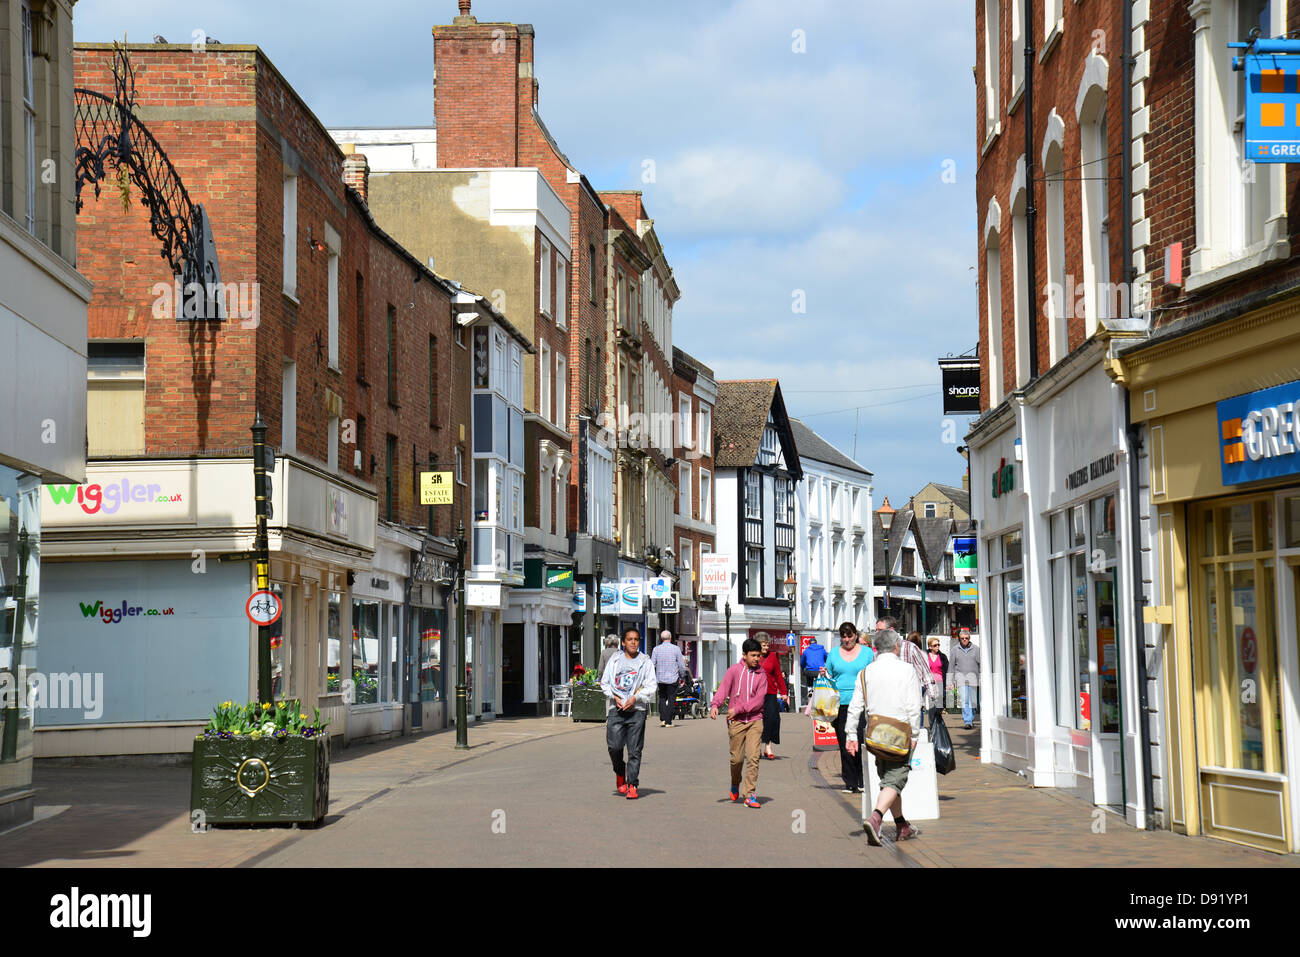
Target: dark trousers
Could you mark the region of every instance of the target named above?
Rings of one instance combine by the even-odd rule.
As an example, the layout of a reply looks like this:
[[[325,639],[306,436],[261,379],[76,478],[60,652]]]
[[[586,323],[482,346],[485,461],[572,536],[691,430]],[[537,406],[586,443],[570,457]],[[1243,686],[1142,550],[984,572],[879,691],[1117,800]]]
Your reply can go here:
[[[677,683],[659,683],[658,684],[658,713],[661,721],[672,725],[675,711],[676,693]]]
[[[761,744],[779,744],[780,716],[779,697],[775,694],[765,695],[763,716],[762,720],[763,724],[761,739]]]
[[[646,711],[634,708],[628,711],[623,711],[616,708],[607,715],[607,744],[614,771],[617,775],[625,778],[628,785],[635,786],[639,784],[639,775],[645,732]],[[626,747],[626,762],[623,754]]]
[[[845,783],[845,787],[861,790],[863,786],[863,771],[861,750],[855,755],[849,754],[845,747],[847,738],[845,727],[849,705],[840,705],[838,716],[832,725],[836,733],[841,760],[842,775]]]

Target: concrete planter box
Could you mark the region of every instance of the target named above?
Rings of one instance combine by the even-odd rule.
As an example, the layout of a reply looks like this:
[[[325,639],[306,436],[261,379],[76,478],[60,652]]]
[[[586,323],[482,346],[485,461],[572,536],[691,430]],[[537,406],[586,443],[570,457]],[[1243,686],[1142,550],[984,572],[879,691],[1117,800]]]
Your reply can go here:
[[[327,812],[329,785],[329,752],[328,735],[314,737],[258,738],[247,737],[195,739],[193,750],[191,809],[203,815],[195,820],[206,825],[279,823],[320,824]]]
[[[605,722],[607,715],[607,699],[601,690],[587,687],[583,685],[574,685],[571,715],[573,722],[588,721],[596,721]]]

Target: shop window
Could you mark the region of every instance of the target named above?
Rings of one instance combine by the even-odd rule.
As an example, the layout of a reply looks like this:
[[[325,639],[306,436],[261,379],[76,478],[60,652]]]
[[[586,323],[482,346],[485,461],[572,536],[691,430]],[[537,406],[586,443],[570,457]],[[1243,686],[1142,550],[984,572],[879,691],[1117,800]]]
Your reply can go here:
[[[353,632],[352,639],[352,704],[373,704],[380,700],[380,603],[372,601],[353,600],[352,619]],[[346,697],[347,687],[345,683],[344,690]]]
[[[1011,718],[1026,719],[1028,714],[1026,605],[1022,557],[1021,531],[1013,531],[991,541],[990,560],[993,568],[1001,568],[1001,573],[990,576],[993,619],[1003,623],[1004,638],[994,644],[993,672],[996,677],[1002,673],[1002,688],[1006,697],[1001,708],[1003,714]]]
[[[1203,538],[1193,620],[1196,644],[1194,685],[1203,699],[1206,715],[1204,764],[1232,769],[1282,773],[1283,767],[1280,736],[1281,710],[1272,534],[1272,496],[1203,510],[1193,522]]]
[[[419,608],[415,610],[420,639],[419,649],[420,701],[438,701],[443,699],[445,695],[442,682],[442,650],[444,630],[444,612],[440,609]]]
[[[324,693],[335,694],[344,692],[342,681],[346,675],[346,664],[340,668],[342,596],[339,592],[330,592],[328,601],[327,618],[327,637],[325,649],[326,660]]]

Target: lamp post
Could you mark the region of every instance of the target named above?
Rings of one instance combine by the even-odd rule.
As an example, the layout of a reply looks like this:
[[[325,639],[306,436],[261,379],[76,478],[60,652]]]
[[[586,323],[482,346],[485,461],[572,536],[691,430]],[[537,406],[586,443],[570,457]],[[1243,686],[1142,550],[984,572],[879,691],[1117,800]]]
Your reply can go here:
[[[724,606],[726,645],[726,660],[728,669],[731,664],[731,648],[730,629],[731,609],[729,595]]]
[[[890,575],[889,532],[895,511],[890,505],[886,496],[883,507],[877,512],[882,526],[884,549],[885,579],[884,608],[886,618],[890,615]]]
[[[257,590],[262,591],[270,588],[269,573],[269,542],[267,525],[271,510],[270,501],[271,489],[267,471],[268,462],[266,440],[267,427],[261,419],[260,412],[255,414],[255,421],[252,426],[256,532],[254,546],[257,583]],[[258,625],[258,698],[260,703],[269,703],[272,699],[270,625]]]
[[[794,622],[793,615],[797,586],[797,579],[792,566],[782,586],[788,603],[789,617],[789,636],[794,634]],[[791,665],[791,678],[798,682],[800,669],[796,668],[792,660]],[[803,689],[796,687],[796,703],[799,699],[797,694]],[[793,561],[793,553],[790,560]]]
[[[598,661],[600,647],[600,632],[603,627],[602,616],[602,592],[603,588],[602,561],[598,558],[595,563],[595,591],[594,602],[595,618],[593,630],[596,641],[594,646]]]
[[[457,555],[457,632],[458,636],[456,702],[456,750],[468,750],[467,729],[466,645],[465,622],[465,558],[468,544],[465,537],[463,520],[458,523],[456,543]]]

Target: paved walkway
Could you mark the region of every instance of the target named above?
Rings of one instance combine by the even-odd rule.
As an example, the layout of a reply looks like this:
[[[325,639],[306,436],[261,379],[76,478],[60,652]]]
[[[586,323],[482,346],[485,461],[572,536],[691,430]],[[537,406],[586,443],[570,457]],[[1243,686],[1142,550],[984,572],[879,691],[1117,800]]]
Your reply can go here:
[[[330,814],[321,830],[279,828],[190,830],[188,768],[37,767],[37,821],[0,835],[0,860],[11,866],[485,866],[774,866],[1174,866],[1296,867],[1300,861],[1216,841],[1129,829],[1117,816],[1106,815],[1106,833],[1095,834],[1093,808],[1060,791],[1030,789],[1013,773],[981,766],[972,753],[976,734],[956,729],[959,769],[940,781],[943,819],[925,823],[919,840],[872,849],[862,835],[857,804],[840,793],[837,752],[812,752],[807,718],[786,714],[778,761],[761,763],[758,812],[726,800],[726,737],[723,722],[685,720],[669,731],[650,719],[639,802],[616,797],[601,726],[548,718],[506,719],[470,727],[470,752],[456,752],[453,731],[346,749],[332,762]]]

